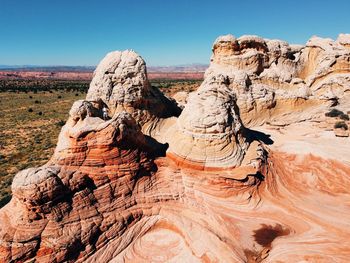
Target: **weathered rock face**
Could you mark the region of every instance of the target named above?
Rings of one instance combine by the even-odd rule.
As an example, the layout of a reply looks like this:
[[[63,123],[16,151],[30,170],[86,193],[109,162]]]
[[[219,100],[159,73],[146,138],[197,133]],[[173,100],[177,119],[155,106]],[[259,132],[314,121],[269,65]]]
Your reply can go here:
[[[17,260],[21,261],[33,257],[42,262],[51,262],[72,260],[79,255],[87,254],[97,250],[91,246],[91,240],[97,247],[100,242],[104,243],[108,241],[108,232],[102,235],[101,227],[107,230],[108,220],[104,221],[103,217],[108,215],[106,211],[123,210],[132,205],[132,192],[138,179],[144,176],[150,176],[156,169],[150,149],[144,136],[139,129],[134,119],[128,113],[116,113],[110,121],[105,122],[100,118],[92,116],[76,119],[73,114],[63,128],[56,152],[48,164],[40,168],[30,168],[17,174],[12,185],[13,197],[12,201],[1,213],[1,223],[0,234],[2,239],[0,257],[2,262]],[[120,231],[122,231],[124,222],[120,222]],[[16,217],[11,216],[16,210]],[[116,216],[123,217],[119,212]]]
[[[112,116],[116,112],[120,112],[125,111],[130,113],[142,127],[144,132],[149,134],[160,119],[179,115],[181,111],[177,106],[175,102],[166,97],[156,88],[151,86],[147,78],[146,65],[143,59],[133,51],[127,50],[122,52],[118,51],[109,53],[105,56],[96,69],[93,76],[87,96],[87,100],[107,105]]]
[[[212,167],[225,168],[239,166],[249,145],[244,134],[244,128],[241,122],[234,92],[227,85],[228,79],[222,75],[217,75],[205,80],[198,90],[190,95],[182,113],[177,120],[169,132],[168,141],[170,145],[168,156],[171,157],[184,164],[203,169]]]
[[[229,86],[235,91],[243,122],[247,125],[251,125],[271,121],[272,117],[280,118],[281,114],[287,114],[297,111],[297,120],[301,108],[309,108],[321,103],[319,100],[327,100],[333,103],[337,98],[342,97],[349,91],[348,87],[350,70],[350,52],[347,47],[348,35],[341,34],[337,41],[315,37],[311,38],[305,46],[290,45],[286,42],[278,40],[268,40],[255,36],[243,36],[237,39],[231,35],[219,37],[213,45],[213,54],[210,67],[205,73],[208,78],[219,73],[225,75],[230,81]],[[296,117],[291,114],[291,121]]]
[[[211,60],[214,64],[233,66],[238,70],[243,70],[250,74],[258,74],[262,72],[266,61],[268,59],[266,55],[267,47],[265,41],[261,38],[254,36],[244,36],[238,39],[231,35],[228,35],[217,38],[213,46],[213,56]]]
[[[339,34],[337,41],[339,43],[347,48],[350,48],[350,34]]]
[[[339,91],[339,104],[344,109],[350,106],[346,86],[350,86],[346,68],[348,55],[346,47],[347,36],[340,36],[337,42],[312,38],[305,47],[291,46],[286,42],[250,36],[235,38],[229,35],[217,39],[214,44],[212,62],[200,87],[194,93],[180,95],[182,112],[174,103],[149,84],[144,61],[133,51],[113,52],[108,54],[97,68],[86,99],[75,102],[69,113],[69,118],[61,131],[54,154],[46,165],[21,171],[15,177],[12,185],[13,197],[9,204],[0,210],[0,262],[263,262],[347,262],[350,255],[349,204],[350,144],[347,137],[331,137],[306,120],[313,118],[321,122],[320,109],[325,109],[326,89]],[[262,131],[250,130],[244,124],[282,120],[281,127],[258,127]],[[290,114],[300,126],[285,127]],[[108,105],[110,118],[103,121],[102,107]]]

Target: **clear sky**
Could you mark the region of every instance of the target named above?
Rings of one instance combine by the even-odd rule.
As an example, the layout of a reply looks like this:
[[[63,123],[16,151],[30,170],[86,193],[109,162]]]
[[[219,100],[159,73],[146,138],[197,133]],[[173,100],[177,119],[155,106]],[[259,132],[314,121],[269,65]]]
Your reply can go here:
[[[96,65],[107,52],[114,50],[133,49],[143,56],[148,65],[174,65],[194,63],[208,63],[211,53],[211,45],[217,36],[230,33],[238,37],[244,34],[254,34],[268,38],[278,38],[293,43],[303,44],[313,35],[336,38],[339,32],[350,33],[350,0],[288,0],[284,1],[260,0],[200,0],[52,0],[0,0],[0,64],[13,65]]]

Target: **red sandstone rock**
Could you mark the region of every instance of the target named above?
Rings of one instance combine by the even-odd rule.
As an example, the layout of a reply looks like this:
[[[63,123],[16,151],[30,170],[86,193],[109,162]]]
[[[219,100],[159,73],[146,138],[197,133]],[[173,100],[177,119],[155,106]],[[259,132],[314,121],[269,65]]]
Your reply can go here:
[[[21,171],[15,176],[12,186],[13,196],[9,204],[0,210],[0,262],[267,262],[347,262],[350,255],[349,204],[350,169],[349,164],[349,143],[346,138],[336,138],[314,126],[307,132],[299,127],[284,123],[286,111],[294,109],[293,116],[306,127],[310,123],[304,114],[318,113],[320,100],[309,104],[308,111],[298,115],[310,97],[300,98],[292,92],[295,97],[274,97],[289,85],[283,72],[273,85],[273,92],[257,86],[251,87],[250,82],[274,79],[276,71],[267,72],[270,60],[278,60],[277,68],[294,67],[297,73],[299,66],[293,64],[288,56],[302,51],[279,41],[273,42],[250,36],[237,39],[229,35],[218,39],[214,45],[214,63],[206,74],[205,81],[197,91],[190,94],[179,117],[174,114],[167,98],[149,86],[144,61],[136,53],[128,51],[111,53],[99,66],[87,98],[74,103],[67,122],[61,131],[54,154],[46,165]],[[278,129],[269,130],[272,136],[246,128],[244,124],[261,117],[267,121],[264,110],[272,109],[270,119],[277,116],[282,123]],[[251,95],[254,112],[239,114],[246,110],[241,101]],[[102,105],[109,105],[112,117],[105,121],[102,117]],[[333,49],[319,52],[316,57],[333,57]],[[340,107],[348,107],[347,94],[340,98]],[[305,80],[294,80],[291,85],[303,85]],[[324,45],[323,41],[313,40],[314,45]],[[238,88],[247,85],[246,94]],[[345,149],[343,154],[336,152],[335,148]],[[342,57],[348,54],[341,47]],[[236,66],[243,72],[235,72]]]

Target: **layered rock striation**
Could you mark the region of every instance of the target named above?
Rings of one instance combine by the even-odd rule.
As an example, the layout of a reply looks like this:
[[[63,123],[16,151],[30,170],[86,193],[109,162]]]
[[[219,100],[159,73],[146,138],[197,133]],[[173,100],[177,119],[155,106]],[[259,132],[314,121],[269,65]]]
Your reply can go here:
[[[290,45],[285,41],[264,39],[256,36],[243,36],[239,38],[229,35],[218,37],[214,44],[210,67],[206,72],[205,77],[211,78],[212,74],[216,75],[218,72],[228,77],[230,81],[230,86],[236,93],[238,106],[241,112],[241,117],[246,125],[260,124],[292,111],[296,111],[300,116],[300,109],[307,109],[321,103],[320,99],[333,103],[348,92],[348,86],[350,67],[350,52],[347,46],[348,35],[342,34],[337,41],[313,37],[307,42],[306,46]]]
[[[172,157],[181,163],[191,165],[198,168],[232,168],[236,166],[240,166],[246,151],[249,147],[249,143],[246,137],[246,132],[239,115],[239,110],[236,104],[236,98],[234,92],[228,86],[228,79],[222,75],[216,75],[206,79],[195,93],[190,94],[188,101],[178,119],[169,132],[169,137],[168,141],[170,146],[168,156]]]
[[[200,87],[181,100],[181,107],[149,84],[144,60],[133,51],[111,52],[101,62],[95,72],[86,99],[75,102],[61,131],[55,151],[48,163],[41,167],[23,170],[15,176],[12,186],[13,196],[9,204],[0,210],[0,262],[308,262],[347,262],[350,255],[350,248],[348,224],[350,217],[347,207],[349,202],[350,168],[346,153],[337,155],[342,158],[329,157],[334,148],[350,149],[345,138],[330,139],[313,125],[309,131],[296,132],[320,116],[320,112],[336,102],[348,108],[349,63],[348,35],[341,35],[337,41],[313,38],[304,46],[294,46],[280,40],[268,40],[253,36],[235,37],[228,35],[217,38],[214,44],[211,64]],[[265,123],[279,120],[284,125],[259,131],[248,128],[255,123]],[[109,108],[109,118],[103,116],[103,107]],[[321,135],[324,141],[321,147],[319,141]],[[300,126],[288,127],[293,122]]]

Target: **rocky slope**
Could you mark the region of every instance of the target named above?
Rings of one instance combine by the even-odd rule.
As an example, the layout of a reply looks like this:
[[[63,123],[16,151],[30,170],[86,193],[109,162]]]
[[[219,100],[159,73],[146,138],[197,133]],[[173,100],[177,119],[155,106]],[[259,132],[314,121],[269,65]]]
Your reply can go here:
[[[253,36],[243,36],[237,39],[231,35],[218,37],[214,44],[211,62],[201,86],[178,104],[149,84],[144,60],[132,50],[111,52],[101,62],[96,70],[86,99],[74,102],[67,121],[60,134],[55,152],[50,161],[42,167],[23,170],[16,175],[12,185],[13,197],[9,204],[0,210],[0,262],[347,262],[350,255],[350,235],[349,224],[350,182],[349,137],[337,137],[327,129],[325,113],[336,104],[340,110],[349,110],[349,83],[350,66],[349,35],[340,35],[339,40],[313,38],[304,46],[293,46],[278,40],[268,40]],[[109,120],[102,120],[102,107],[109,107]]]

